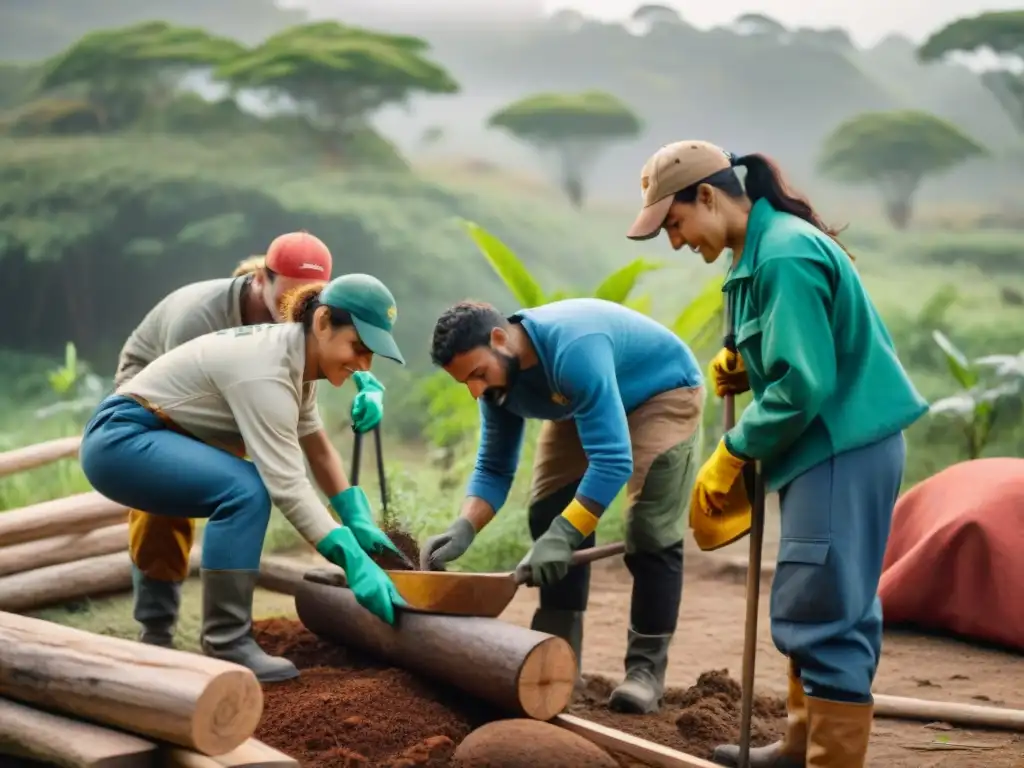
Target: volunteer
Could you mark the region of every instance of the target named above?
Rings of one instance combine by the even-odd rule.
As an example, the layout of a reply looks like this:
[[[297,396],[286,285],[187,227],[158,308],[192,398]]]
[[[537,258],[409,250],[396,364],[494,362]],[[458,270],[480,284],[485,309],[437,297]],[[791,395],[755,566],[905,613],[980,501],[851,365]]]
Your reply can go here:
[[[699,365],[688,347],[666,328],[632,309],[600,299],[571,299],[517,312],[508,319],[488,304],[469,302],[454,305],[439,318],[433,334],[432,359],[481,402],[481,442],[461,513],[444,534],[428,539],[422,551],[422,568],[439,569],[465,553],[478,533],[504,505],[518,464],[525,419],[544,419],[535,456],[529,505],[529,529],[535,543],[521,565],[533,575],[529,583],[540,586],[540,605],[530,626],[567,639],[581,661],[584,616],[589,594],[589,567],[568,567],[574,550],[593,546],[601,515],[625,486],[627,493],[625,561],[634,579],[623,683],[610,695],[609,706],[633,714],[657,711],[662,698],[668,653],[681,601],[684,516],[698,458],[704,391]]]
[[[115,387],[122,386],[159,356],[196,336],[229,328],[279,321],[281,297],[290,289],[331,278],[332,256],[327,246],[316,236],[303,231],[280,235],[270,245],[265,256],[252,257],[239,264],[231,278],[215,279],[186,285],[170,293],[151,310],[123,345],[114,379]],[[134,618],[141,625],[140,642],[171,647],[180,608],[182,582],[187,578],[196,522],[190,518],[152,515],[140,510],[129,511],[129,544],[133,567]],[[372,525],[368,501],[359,488],[340,495],[347,484],[341,460],[320,423],[312,394],[303,412],[305,436],[301,444],[314,476],[345,523],[361,531]],[[353,374],[358,391],[352,403],[351,415],[354,428],[361,433],[373,428],[383,416],[383,387],[369,371]]]
[[[343,567],[358,601],[386,621],[394,622],[393,602],[399,599],[389,579],[364,550],[387,541],[367,514],[342,528],[321,503],[306,475],[301,443],[319,428],[314,390],[306,385],[323,378],[338,388],[356,371],[369,370],[374,353],[404,363],[391,332],[397,314],[392,294],[381,282],[367,275],[354,274],[294,289],[284,297],[282,316],[290,322],[231,328],[191,339],[156,359],[99,405],[84,433],[79,455],[83,471],[94,488],[109,499],[156,516],[206,518],[201,565],[203,592],[202,647],[207,654],[248,666],[264,682],[288,679],[299,674],[289,660],[267,656],[251,638],[252,602],[272,503],[326,559]],[[331,504],[345,507],[347,496],[365,497],[338,475]]]
[[[683,141],[663,147],[648,160],[641,173],[644,207],[627,235],[634,240],[649,239],[664,229],[674,250],[687,246],[712,264],[729,248],[732,262],[723,288],[735,329],[736,354],[723,348],[711,364],[717,395],[753,390],[753,400],[698,473],[691,503],[691,525],[700,548],[713,549],[749,531],[751,509],[740,471],[749,462],[760,461],[766,490],[780,493],[781,536],[770,606],[773,641],[790,662],[787,733],[779,743],[751,751],[751,767],[855,768],[865,764],[873,713],[871,689],[881,652],[882,614],[876,594],[893,511],[905,463],[904,431],[928,410],[898,359],[892,340],[844,248],[808,202],[790,189],[775,164],[761,154],[736,157],[707,142]],[[729,744],[715,750],[715,762],[736,765],[739,748]],[[744,186],[734,168],[746,169]]]

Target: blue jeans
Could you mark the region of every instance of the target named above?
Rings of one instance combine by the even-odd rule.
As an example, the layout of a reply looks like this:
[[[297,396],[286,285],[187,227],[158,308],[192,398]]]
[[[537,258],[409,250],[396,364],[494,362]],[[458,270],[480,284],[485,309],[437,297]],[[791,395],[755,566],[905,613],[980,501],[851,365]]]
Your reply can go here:
[[[806,694],[819,698],[859,702],[871,701],[871,687],[880,659],[882,639],[882,608],[877,592],[894,509],[905,465],[905,442],[901,432],[868,446],[840,454],[804,473],[781,490],[781,537],[770,607],[772,635],[777,648],[797,665]]]
[[[167,428],[158,417],[128,397],[113,395],[102,401],[85,429],[79,453],[82,470],[96,491],[115,502],[156,515],[209,519],[204,531],[202,569],[257,571],[271,511],[271,500],[255,466],[248,461]]]

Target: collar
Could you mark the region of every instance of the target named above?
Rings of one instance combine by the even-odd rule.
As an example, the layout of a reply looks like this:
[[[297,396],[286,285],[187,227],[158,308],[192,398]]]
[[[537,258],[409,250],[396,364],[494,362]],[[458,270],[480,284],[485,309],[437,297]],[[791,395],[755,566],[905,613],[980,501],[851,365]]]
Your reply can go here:
[[[761,198],[754,203],[749,214],[744,246],[743,256],[737,264],[731,268],[723,284],[723,291],[727,290],[731,283],[736,280],[748,279],[752,276],[753,266],[760,243],[765,230],[775,210],[767,199]]]

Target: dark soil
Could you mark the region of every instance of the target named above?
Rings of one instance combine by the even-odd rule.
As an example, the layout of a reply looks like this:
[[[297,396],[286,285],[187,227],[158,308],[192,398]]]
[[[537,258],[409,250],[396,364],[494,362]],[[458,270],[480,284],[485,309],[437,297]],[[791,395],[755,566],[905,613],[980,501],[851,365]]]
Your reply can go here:
[[[304,768],[352,768],[363,765],[384,768],[451,768],[455,748],[473,729],[502,717],[488,706],[453,689],[434,684],[405,671],[386,667],[360,654],[319,640],[296,621],[274,619],[256,622],[255,638],[267,652],[289,658],[303,671],[299,680],[266,686],[264,715],[255,737],[299,760]],[[662,712],[645,717],[611,713],[604,705],[614,684],[605,678],[588,676],[569,709],[571,713],[706,759],[720,743],[735,743],[738,737],[740,686],[722,670],[704,673],[691,689],[669,689]],[[769,743],[781,734],[785,715],[784,701],[760,696],[755,702],[754,745]],[[624,766],[638,763],[622,760]]]
[[[399,550],[408,557],[413,564],[414,568],[418,568],[419,558],[419,546],[414,537],[404,531],[387,525],[383,530]],[[398,556],[390,552],[385,552],[381,554],[375,554],[370,557],[381,567],[387,570],[410,570],[408,565]]]

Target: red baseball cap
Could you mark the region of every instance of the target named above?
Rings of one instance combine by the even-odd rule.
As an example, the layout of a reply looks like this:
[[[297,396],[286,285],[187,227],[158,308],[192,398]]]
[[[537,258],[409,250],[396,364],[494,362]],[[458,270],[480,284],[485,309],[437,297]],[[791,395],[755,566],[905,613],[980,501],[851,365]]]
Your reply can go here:
[[[332,256],[326,244],[315,236],[307,232],[290,232],[282,235],[273,240],[266,253],[265,266],[278,275],[289,278],[310,279],[327,281],[331,279],[332,265]]]

